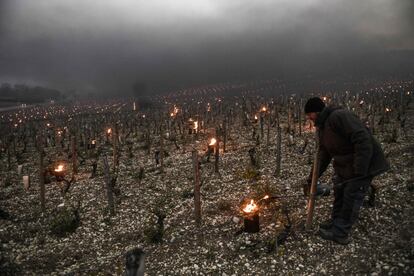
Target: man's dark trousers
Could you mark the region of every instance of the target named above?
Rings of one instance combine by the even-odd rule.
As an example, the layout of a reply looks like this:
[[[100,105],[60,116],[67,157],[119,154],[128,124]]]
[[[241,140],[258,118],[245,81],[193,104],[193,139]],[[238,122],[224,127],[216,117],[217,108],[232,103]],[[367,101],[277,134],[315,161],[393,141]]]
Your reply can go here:
[[[332,215],[333,223],[332,231],[335,236],[342,237],[347,237],[351,230],[352,226],[358,218],[359,212],[364,200],[365,195],[372,181],[373,177],[357,178],[353,180],[346,180],[335,175],[334,182],[334,199]]]

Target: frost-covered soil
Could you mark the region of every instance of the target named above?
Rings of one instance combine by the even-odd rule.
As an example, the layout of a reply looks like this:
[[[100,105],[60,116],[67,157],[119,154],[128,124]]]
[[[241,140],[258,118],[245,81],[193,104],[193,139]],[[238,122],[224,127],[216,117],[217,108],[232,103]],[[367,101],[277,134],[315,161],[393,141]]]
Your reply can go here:
[[[191,193],[193,189],[191,151],[192,147],[196,147],[201,155],[205,149],[205,140],[193,141],[177,150],[172,143],[166,145],[169,155],[165,160],[164,174],[159,172],[153,157],[138,147],[142,144],[135,140],[133,159],[128,158],[127,147],[123,148],[117,184],[121,192],[116,198],[116,216],[110,217],[108,213],[102,159],[98,166],[98,177],[90,179],[90,159],[81,167],[75,182],[64,200],[55,181],[46,185],[46,213],[40,212],[38,180],[36,169],[37,156],[33,147],[25,156],[25,167],[32,177],[32,186],[26,192],[15,170],[11,172],[13,183],[7,187],[2,180],[0,192],[0,208],[10,214],[10,219],[0,219],[1,260],[0,269],[2,275],[121,275],[124,270],[124,255],[127,250],[136,247],[142,247],[146,253],[146,274],[151,275],[333,275],[365,274],[378,275],[413,275],[414,239],[414,179],[413,173],[414,157],[413,130],[396,143],[383,145],[388,155],[392,168],[388,173],[375,178],[374,182],[379,188],[375,207],[364,207],[352,233],[352,241],[347,247],[323,240],[316,235],[319,223],[329,217],[332,196],[317,199],[313,227],[309,232],[302,229],[306,216],[306,202],[302,192],[302,185],[311,167],[313,143],[310,144],[306,153],[299,153],[305,137],[312,138],[314,134],[308,133],[295,139],[295,145],[289,146],[285,134],[283,138],[281,178],[274,178],[275,158],[274,133],[272,128],[270,148],[266,149],[266,136],[260,146],[260,176],[256,179],[251,179],[244,174],[250,163],[248,151],[254,143],[245,138],[252,136],[246,131],[244,137],[238,135],[240,128],[233,128],[227,148],[220,162],[220,174],[214,174],[214,162],[202,163],[202,222],[200,226],[196,225],[193,214],[194,203]],[[76,205],[80,201],[80,225],[75,232],[62,237],[56,237],[50,231],[50,222],[58,209]],[[268,192],[282,198],[263,202],[260,214],[260,232],[256,234],[240,233],[243,225],[241,206],[246,199],[258,199]],[[166,214],[163,243],[152,243],[147,239],[144,229],[157,225],[154,213],[155,208],[162,209]],[[287,221],[282,208],[287,209],[293,225],[286,241],[280,245],[275,244],[277,237],[285,228]],[[141,166],[145,169],[144,178],[139,182],[138,173]],[[2,179],[7,173],[2,159]],[[53,158],[54,149],[47,149],[48,155]],[[330,170],[322,181],[329,182]],[[412,112],[409,119],[412,128]]]

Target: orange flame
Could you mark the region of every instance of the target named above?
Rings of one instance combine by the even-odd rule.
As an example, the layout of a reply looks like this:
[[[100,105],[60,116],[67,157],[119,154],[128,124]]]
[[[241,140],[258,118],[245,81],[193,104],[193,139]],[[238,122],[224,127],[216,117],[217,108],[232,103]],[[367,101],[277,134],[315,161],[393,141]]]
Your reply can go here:
[[[64,165],[61,164],[57,166],[57,169],[56,167],[54,171],[57,172],[62,172],[64,169]]]
[[[258,206],[255,204],[253,199],[252,199],[249,204],[246,205],[244,209],[243,207],[243,212],[247,213],[251,213],[256,211],[258,210]]]
[[[216,144],[217,140],[215,138],[211,138],[209,145],[210,146],[212,146]]]
[[[107,134],[111,134],[112,133],[112,129],[110,128],[107,129]]]
[[[91,143],[91,144],[95,145],[96,144],[96,140],[92,140]]]
[[[266,107],[262,107],[261,111],[264,112],[268,111],[267,110],[267,108]]]
[[[257,115],[254,116],[255,120],[259,120],[258,119]]]

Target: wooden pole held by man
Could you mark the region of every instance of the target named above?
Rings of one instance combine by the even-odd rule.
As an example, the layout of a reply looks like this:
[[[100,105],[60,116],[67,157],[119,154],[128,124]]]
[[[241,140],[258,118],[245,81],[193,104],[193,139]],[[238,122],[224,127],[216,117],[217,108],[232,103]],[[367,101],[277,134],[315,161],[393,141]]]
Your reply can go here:
[[[309,195],[307,213],[307,218],[305,227],[308,231],[310,229],[312,222],[314,210],[315,201],[315,197],[317,189],[317,183],[319,176],[319,137],[318,128],[316,131],[316,145],[315,150],[313,167],[312,176],[311,186]]]

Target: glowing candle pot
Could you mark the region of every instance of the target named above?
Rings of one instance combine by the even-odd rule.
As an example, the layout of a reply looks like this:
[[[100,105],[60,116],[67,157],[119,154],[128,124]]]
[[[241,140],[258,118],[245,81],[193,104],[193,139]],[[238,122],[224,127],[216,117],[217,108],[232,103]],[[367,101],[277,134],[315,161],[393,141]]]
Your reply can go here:
[[[260,231],[259,216],[259,210],[258,205],[254,204],[254,200],[251,200],[249,204],[248,204],[243,208],[244,220],[244,231],[250,233],[256,233]]]
[[[57,181],[62,181],[64,180],[65,172],[66,174],[64,167],[64,165],[62,164],[58,164],[55,168],[53,172],[53,174],[56,178]]]

